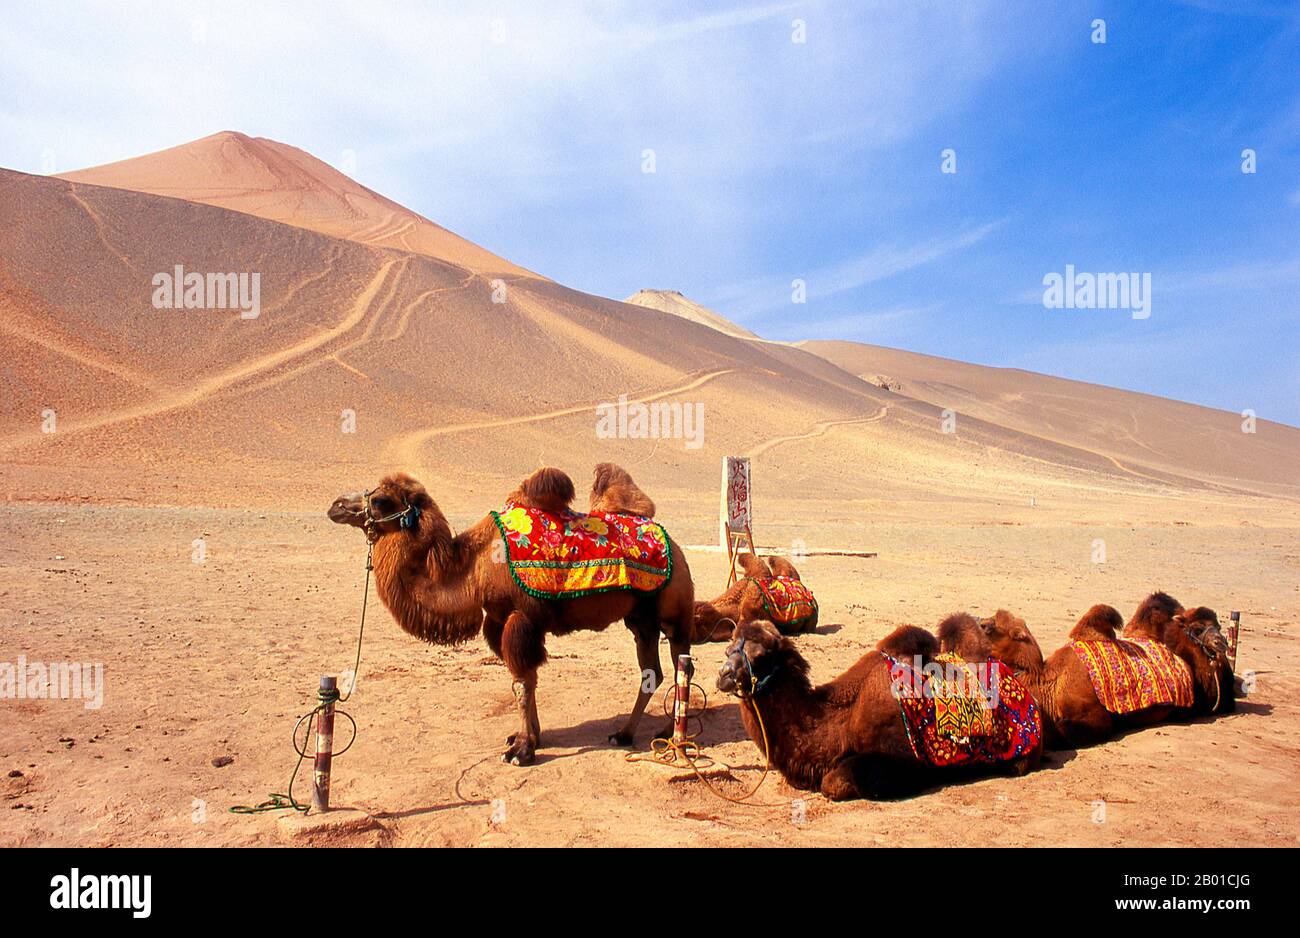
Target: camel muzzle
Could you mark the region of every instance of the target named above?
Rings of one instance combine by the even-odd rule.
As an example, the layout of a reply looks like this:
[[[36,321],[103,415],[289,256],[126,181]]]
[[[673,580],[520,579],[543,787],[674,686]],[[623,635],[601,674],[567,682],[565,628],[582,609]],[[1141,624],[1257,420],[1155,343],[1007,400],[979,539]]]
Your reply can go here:
[[[360,493],[352,493],[341,496],[335,500],[328,510],[327,515],[332,522],[360,527],[364,526],[367,518],[364,502],[364,496]]]

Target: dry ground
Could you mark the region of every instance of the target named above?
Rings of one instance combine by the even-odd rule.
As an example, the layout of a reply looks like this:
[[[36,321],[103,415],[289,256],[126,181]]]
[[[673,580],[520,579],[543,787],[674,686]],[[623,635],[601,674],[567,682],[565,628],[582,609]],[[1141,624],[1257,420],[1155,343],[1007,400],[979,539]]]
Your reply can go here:
[[[1074,618],[1095,601],[1111,602],[1127,614],[1150,588],[1165,588],[1185,602],[1243,610],[1241,669],[1257,671],[1255,691],[1231,717],[1141,731],[1092,749],[1054,754],[1027,779],[987,779],[896,803],[831,803],[808,795],[802,824],[791,818],[798,793],[773,776],[758,795],[778,808],[733,807],[668,769],[629,763],[604,741],[633,699],[636,677],[632,641],[621,625],[554,640],[539,689],[544,749],[532,768],[504,766],[495,756],[515,721],[509,675],[478,640],[457,650],[422,646],[399,631],[380,604],[373,602],[358,691],[347,707],[361,728],[355,747],[336,762],[334,804],[360,807],[380,821],[377,830],[330,836],[334,842],[415,845],[1010,845],[1296,845],[1300,816],[1292,789],[1300,767],[1300,644],[1300,553],[1295,516],[1278,516],[1278,501],[1224,510],[1133,502],[1090,521],[1087,512],[1023,508],[990,523],[903,506],[852,522],[831,522],[831,506],[766,506],[767,518],[809,518],[800,530],[768,526],[768,541],[876,548],[878,559],[813,557],[802,566],[823,607],[820,633],[798,639],[819,680],[832,678],[900,622],[930,625],[955,608],[988,611],[1002,604],[1024,615],[1047,650],[1059,646]],[[294,759],[288,730],[310,703],[317,674],[349,668],[361,595],[364,547],[358,532],[329,525],[322,512],[288,513],[99,506],[11,505],[0,509],[1,661],[103,661],[107,675],[103,707],[88,711],[79,700],[0,701],[0,845],[252,845],[286,841],[274,815],[236,816],[226,809],[284,789]],[[742,732],[735,702],[711,692],[701,743],[735,771],[732,792],[756,779],[761,760]],[[707,543],[713,522],[666,499],[660,515],[682,543]],[[689,557],[701,595],[721,587],[721,556],[692,550]],[[696,648],[702,683],[711,690],[722,645]],[[1093,539],[1106,540],[1107,563],[1090,562]],[[192,540],[203,537],[208,559],[192,563]],[[1106,801],[1104,824],[1094,820],[1098,800]],[[641,748],[658,718],[642,725]]]

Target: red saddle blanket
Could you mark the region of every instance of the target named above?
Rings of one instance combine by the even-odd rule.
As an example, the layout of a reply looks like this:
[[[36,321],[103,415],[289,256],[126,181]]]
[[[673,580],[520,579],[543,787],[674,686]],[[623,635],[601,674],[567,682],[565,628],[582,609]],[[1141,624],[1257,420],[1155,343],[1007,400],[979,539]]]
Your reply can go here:
[[[799,580],[783,576],[767,578],[758,578],[754,580],[760,591],[761,599],[767,618],[774,623],[797,627],[802,626],[817,613],[818,606],[810,590]]]
[[[518,585],[532,596],[544,599],[566,599],[616,590],[655,592],[663,588],[671,577],[672,566],[667,534],[661,525],[642,517],[616,513],[596,512],[586,515],[571,511],[556,513],[507,503],[504,512],[491,512],[501,533],[507,562]]]
[[[1042,744],[1042,722],[1035,701],[1007,666],[992,658],[978,667],[953,656],[941,655],[922,670],[882,652],[891,669],[892,688],[914,754],[918,760],[937,767],[1010,761],[1032,752]]]
[[[1187,708],[1193,705],[1193,685],[1191,672],[1187,665],[1164,645],[1148,639],[1130,638],[1116,641],[1072,641],[1071,646],[1087,670],[1098,699],[1107,710],[1116,714],[1125,714],[1157,706],[1170,705]]]

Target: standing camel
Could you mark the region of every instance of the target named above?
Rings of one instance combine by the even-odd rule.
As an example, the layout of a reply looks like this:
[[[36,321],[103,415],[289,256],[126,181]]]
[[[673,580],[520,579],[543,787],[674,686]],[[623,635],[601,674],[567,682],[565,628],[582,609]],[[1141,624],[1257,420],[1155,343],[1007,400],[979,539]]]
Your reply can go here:
[[[404,632],[422,640],[442,645],[463,643],[482,631],[491,651],[503,660],[522,692],[518,694],[519,730],[508,738],[502,760],[515,765],[532,764],[541,737],[535,696],[538,670],[547,658],[545,636],[583,630],[599,631],[621,618],[635,637],[639,670],[637,698],[626,722],[609,740],[617,745],[630,745],[647,703],[662,679],[658,647],[659,632],[667,636],[673,656],[689,654],[694,593],[690,571],[681,549],[670,539],[657,545],[671,560],[666,583],[653,592],[619,587],[556,599],[540,598],[527,590],[504,555],[505,529],[494,512],[458,535],[422,485],[406,473],[388,475],[370,493],[341,495],[328,510],[330,520],[363,529],[371,545],[377,594]],[[562,529],[569,524],[605,525],[598,515],[580,516],[568,510],[576,492],[571,478],[559,469],[542,468],[525,479],[506,501],[516,509],[541,511]],[[633,515],[654,505],[623,470],[605,463],[599,467],[591,501],[602,511]]]

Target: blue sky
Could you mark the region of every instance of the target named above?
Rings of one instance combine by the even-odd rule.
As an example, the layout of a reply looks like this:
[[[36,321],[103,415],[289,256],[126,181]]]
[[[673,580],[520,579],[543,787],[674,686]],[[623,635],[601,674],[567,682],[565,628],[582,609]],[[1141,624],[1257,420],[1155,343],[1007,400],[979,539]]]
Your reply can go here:
[[[64,171],[150,152],[227,128],[285,141],[336,164],[353,152],[357,179],[498,253],[581,290],[619,298],[645,287],[679,290],[770,338],[846,338],[1131,388],[1300,424],[1300,5],[1279,2],[969,3],[500,4],[448,5],[170,3],[30,5],[9,10],[0,37],[0,166],[32,172]],[[1126,310],[1045,310],[1042,278],[1069,265],[1087,272],[1150,272],[1153,285],[1151,318],[1135,321]],[[807,303],[789,302],[793,279],[807,282]],[[939,172],[944,148],[956,151],[957,173]],[[1257,173],[1241,173],[1243,149],[1257,152]],[[1091,42],[1096,18],[1106,20],[1106,44]],[[643,151],[654,150],[655,173],[643,173]]]

